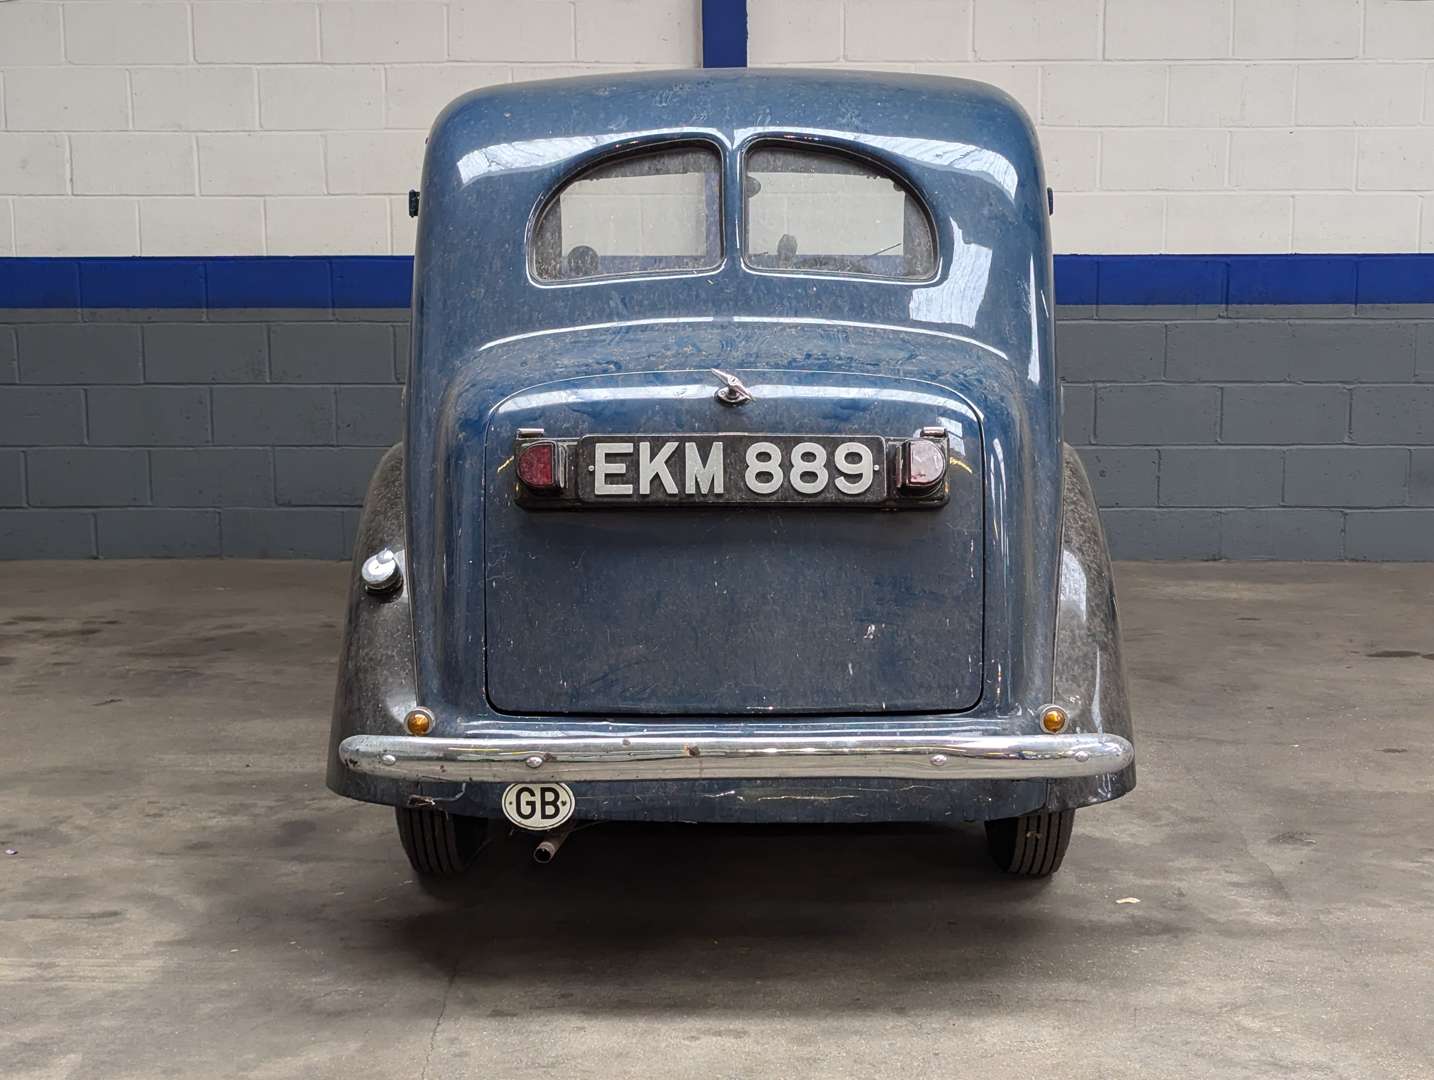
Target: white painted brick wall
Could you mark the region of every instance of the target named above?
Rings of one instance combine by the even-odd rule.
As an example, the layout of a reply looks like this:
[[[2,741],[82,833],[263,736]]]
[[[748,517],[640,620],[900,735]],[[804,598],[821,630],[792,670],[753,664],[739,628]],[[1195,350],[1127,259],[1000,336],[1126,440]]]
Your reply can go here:
[[[1106,0],[1104,16],[1104,57],[1109,60],[1134,59],[1174,60],[1229,57],[1231,53],[1231,12],[1233,0]]]
[[[1423,91],[1427,65],[1377,62],[1300,64],[1297,74],[1295,123],[1304,126],[1405,126],[1419,124],[1423,110]],[[1430,42],[1430,53],[1434,57],[1434,41]]]
[[[1399,59],[1427,59],[1430,54],[1430,44],[1434,39],[1434,4],[1415,2],[1393,2],[1373,2],[1367,11],[1364,32],[1364,55],[1369,57]]]
[[[1419,191],[1429,189],[1434,183],[1434,126],[1424,130],[1373,130],[1360,132],[1357,168],[1357,185],[1361,190],[1388,191],[1400,190]]]
[[[833,0],[747,0],[749,27],[749,63],[755,66],[805,62],[825,63],[839,61],[843,51],[844,25],[842,4]]]
[[[138,202],[133,198],[91,197],[78,198],[52,196],[48,197],[18,197],[12,200],[15,254],[23,256],[130,255],[139,247]]]
[[[323,194],[325,190],[323,136],[316,133],[221,133],[202,135],[197,137],[199,185],[201,195],[268,195]]]
[[[1233,56],[1272,59],[1310,58],[1350,58],[1360,55],[1362,5],[1356,0],[1236,0],[1232,37]],[[1371,4],[1383,6],[1388,0],[1368,0]]]
[[[357,2],[325,3],[320,10],[320,48],[322,60],[328,63],[350,63],[438,61],[447,59],[446,5],[433,2],[395,2],[391,0],[361,0]]]
[[[62,135],[37,133],[0,133],[0,190],[15,194],[64,194],[67,190],[66,141]]]
[[[317,254],[383,254],[389,250],[389,228],[387,200],[376,196],[327,195],[306,197],[277,197],[266,200],[266,243],[269,254],[290,255]]]
[[[1293,120],[1296,69],[1293,65],[1224,63],[1220,64],[1173,64],[1169,70],[1167,122],[1173,126],[1221,127],[1270,126],[1290,125]]]
[[[889,0],[849,0],[845,9],[846,56],[852,60],[884,61],[897,54],[914,61],[943,61],[970,54],[970,16],[971,0],[912,0],[904,5],[899,19],[891,19]]]
[[[95,69],[72,67],[18,67],[4,72],[6,129],[60,132],[127,129],[130,125],[129,92],[127,74],[123,69]],[[9,12],[9,5],[0,8],[0,19]]]
[[[117,3],[112,0],[62,3],[66,61],[73,64],[113,65],[127,64],[186,63],[192,55],[188,4],[175,2],[148,2],[144,0]]]
[[[1062,249],[1071,252],[1137,254],[1163,251],[1165,227],[1165,199],[1161,196],[1138,193],[1072,192],[1062,194],[1058,199],[1057,217],[1061,220],[1055,234]]]
[[[1409,250],[1411,238],[1418,235],[1421,206],[1420,196],[1409,194],[1310,193],[1294,195],[1293,239],[1295,250],[1312,252],[1373,251]]]
[[[183,133],[129,132],[74,134],[70,139],[70,173],[73,192],[77,195],[196,195],[194,139]]]
[[[577,60],[608,63],[686,66],[695,63],[700,54],[698,33],[699,5],[688,0],[576,0],[574,52]]]
[[[130,73],[130,90],[134,128],[139,130],[206,131],[252,130],[258,127],[257,77],[254,69],[248,67],[192,66],[139,68]]]
[[[1353,188],[1357,134],[1348,130],[1274,128],[1231,132],[1230,182],[1232,187],[1246,190],[1287,191],[1303,189],[1347,190]]]
[[[1043,128],[1040,132],[1040,139],[1047,166],[1047,179],[1049,184],[1062,192],[1094,191],[1099,189],[1100,133],[1094,129],[1071,128]]]
[[[378,66],[292,66],[261,69],[259,73],[260,126],[272,130],[303,130],[372,129],[381,127],[383,122],[383,71]]]
[[[510,0],[452,0],[449,6],[448,56],[452,59],[522,63],[536,61],[567,61],[575,58],[574,4],[563,0],[526,0],[518,4]]]
[[[265,253],[264,200],[260,198],[207,197],[203,198],[155,198],[142,200],[140,207],[140,250],[149,254],[184,255],[205,255],[219,253],[230,255],[257,255]]]
[[[975,0],[973,38],[974,59],[982,60],[1095,59],[1101,57],[1102,0]],[[893,22],[900,23],[900,12],[892,12]],[[892,7],[900,6],[901,0],[894,0]]]
[[[700,0],[0,0],[0,255],[407,252],[414,239],[403,193],[417,181],[424,133],[440,107],[466,89],[508,81],[698,63]],[[911,71],[983,79],[1008,90],[1038,125],[1057,197],[1057,250],[1095,252],[1434,251],[1434,0],[749,0],[751,62]]]
[[[193,14],[194,57],[199,63],[229,63],[252,64],[312,62],[319,61],[318,5],[310,3],[282,3],[265,0],[261,2],[195,2]]]
[[[1166,114],[1167,69],[1160,65],[1079,63],[1044,66],[1041,70],[1039,120],[1052,125],[1097,128],[1124,126],[1153,126],[1163,124]]]
[[[1228,133],[1219,130],[1175,129],[1119,129],[1102,135],[1101,186],[1109,190],[1192,190],[1209,191],[1220,187],[1226,174]]]
[[[1165,196],[1166,211],[1165,232],[1167,245],[1175,251],[1215,251],[1232,254],[1269,252],[1285,250],[1292,230],[1293,198],[1287,194],[1273,195],[1227,192],[1201,192]]]
[[[5,14],[4,33],[0,33],[0,67],[40,65],[59,65],[65,63],[60,5],[55,3],[34,3],[24,4],[12,1]]]

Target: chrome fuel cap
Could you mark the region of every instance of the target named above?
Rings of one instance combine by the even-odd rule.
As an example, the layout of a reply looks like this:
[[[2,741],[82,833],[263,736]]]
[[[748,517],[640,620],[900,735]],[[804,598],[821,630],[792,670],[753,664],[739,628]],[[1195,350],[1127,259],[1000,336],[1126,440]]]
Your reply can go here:
[[[385,593],[393,591],[401,584],[401,574],[396,554],[390,548],[383,548],[365,560],[361,568],[361,576],[366,590],[372,593]]]

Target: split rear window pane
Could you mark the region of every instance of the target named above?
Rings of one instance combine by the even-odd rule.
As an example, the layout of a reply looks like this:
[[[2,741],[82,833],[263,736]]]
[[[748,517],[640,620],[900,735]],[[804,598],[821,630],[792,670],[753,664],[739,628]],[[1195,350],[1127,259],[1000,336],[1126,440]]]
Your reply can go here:
[[[824,272],[919,280],[931,277],[935,269],[935,244],[929,219],[918,199],[901,181],[871,163],[837,152],[783,146],[758,146],[748,154],[744,181],[746,225],[744,258],[748,264],[759,269]]]
[[[540,281],[561,281],[614,275],[714,268],[721,258],[718,154],[708,147],[684,146],[629,155],[594,167],[571,180],[542,211],[534,235],[534,273]]]

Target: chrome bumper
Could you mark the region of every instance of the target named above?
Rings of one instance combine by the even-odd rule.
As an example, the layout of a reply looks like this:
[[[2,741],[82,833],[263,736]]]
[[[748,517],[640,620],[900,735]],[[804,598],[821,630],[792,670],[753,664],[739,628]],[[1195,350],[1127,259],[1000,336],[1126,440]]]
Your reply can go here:
[[[503,735],[461,738],[355,735],[341,741],[338,757],[347,768],[369,775],[415,781],[628,781],[737,778],[879,777],[917,779],[1057,779],[1096,776],[1120,771],[1135,759],[1132,744],[1120,736],[1097,734],[999,736],[923,733],[913,736],[882,735],[718,733],[706,731],[662,735]]]

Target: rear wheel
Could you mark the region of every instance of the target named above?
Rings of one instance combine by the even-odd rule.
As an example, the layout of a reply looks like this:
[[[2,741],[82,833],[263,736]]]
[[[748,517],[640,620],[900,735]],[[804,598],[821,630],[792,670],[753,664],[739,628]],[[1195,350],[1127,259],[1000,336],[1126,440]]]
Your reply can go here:
[[[444,879],[459,877],[468,870],[483,845],[488,824],[486,819],[452,814],[432,809],[396,807],[397,826],[404,850],[414,871],[425,878]]]
[[[985,823],[989,851],[993,859],[1002,870],[1013,875],[1038,878],[1050,876],[1060,868],[1070,840],[1075,811],[1071,809],[1049,812],[1042,811],[1011,818],[991,820]]]

